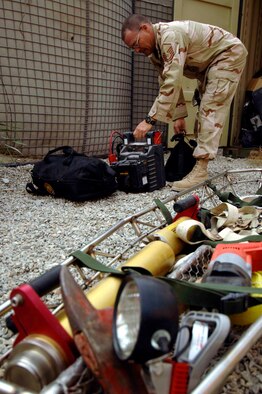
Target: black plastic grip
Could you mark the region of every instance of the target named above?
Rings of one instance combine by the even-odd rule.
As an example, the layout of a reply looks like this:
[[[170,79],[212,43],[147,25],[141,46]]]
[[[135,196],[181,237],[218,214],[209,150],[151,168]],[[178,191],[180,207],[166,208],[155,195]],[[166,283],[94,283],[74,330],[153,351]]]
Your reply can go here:
[[[28,283],[35,291],[40,297],[44,295],[58,287],[59,287],[60,281],[60,277],[61,265],[57,265],[39,277],[35,279]]]
[[[191,195],[174,203],[173,208],[175,212],[180,213],[185,210],[193,206],[197,203],[198,200],[197,199],[194,195]]]
[[[58,287],[59,287],[60,283],[60,277],[61,265],[57,265],[39,277],[35,279],[28,283],[34,290],[38,295],[39,297],[43,296]],[[12,318],[13,314],[11,313],[6,319],[6,324],[7,328],[11,330],[14,334],[18,332],[18,331],[14,323]]]

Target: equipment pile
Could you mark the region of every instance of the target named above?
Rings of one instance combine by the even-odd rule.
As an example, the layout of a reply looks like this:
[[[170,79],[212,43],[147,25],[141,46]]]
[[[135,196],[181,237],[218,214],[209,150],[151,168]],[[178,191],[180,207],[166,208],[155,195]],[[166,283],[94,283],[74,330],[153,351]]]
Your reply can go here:
[[[103,392],[110,393],[153,393],[157,394],[192,393],[216,393],[234,366],[262,334],[262,292],[261,273],[262,269],[261,192],[262,169],[258,169],[259,188],[252,198],[242,198],[231,192],[225,193],[225,179],[231,187],[233,173],[225,172],[221,188],[214,186],[212,179],[199,186],[215,204],[211,207],[204,207],[205,197],[198,192],[184,197],[184,193],[174,194],[165,201],[156,200],[153,207],[128,217],[78,251],[71,254],[70,258],[41,277],[12,290],[9,303],[1,307],[1,315],[8,314],[6,324],[17,334],[12,351],[6,357],[5,376],[6,382],[0,382],[0,392],[7,393],[14,387],[34,393],[64,393],[65,387],[73,386],[85,393]],[[251,325],[239,346],[235,346],[224,359],[222,369],[220,365],[203,378],[206,368],[230,334],[230,327],[235,324]],[[130,247],[114,253],[103,249],[102,242],[118,230],[122,235],[125,224],[131,224],[137,237]],[[64,302],[55,314],[49,311],[41,297],[60,286]],[[86,271],[96,271],[92,279],[85,275]],[[98,278],[102,279],[90,288],[90,284]],[[107,256],[111,258],[109,265],[103,259]],[[81,273],[81,280],[77,277],[76,272]],[[85,363],[78,362],[81,356]],[[172,206],[172,212],[168,206],[169,202]],[[218,183],[218,176],[213,180]]]

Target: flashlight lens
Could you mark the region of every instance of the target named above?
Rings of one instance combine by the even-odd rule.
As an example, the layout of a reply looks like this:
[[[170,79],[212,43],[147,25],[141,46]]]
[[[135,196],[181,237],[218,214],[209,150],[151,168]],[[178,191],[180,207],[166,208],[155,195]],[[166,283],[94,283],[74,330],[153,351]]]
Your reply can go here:
[[[119,357],[122,359],[127,359],[131,354],[136,344],[138,336],[140,325],[141,308],[140,303],[140,295],[136,284],[134,281],[130,281],[126,286],[123,291],[119,300],[117,309],[116,322],[116,334],[120,352]]]

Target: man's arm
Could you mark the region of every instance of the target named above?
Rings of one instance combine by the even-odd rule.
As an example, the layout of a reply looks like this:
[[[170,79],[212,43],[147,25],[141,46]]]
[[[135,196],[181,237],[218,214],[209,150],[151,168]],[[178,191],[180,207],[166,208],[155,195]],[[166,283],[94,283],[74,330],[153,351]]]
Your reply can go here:
[[[183,45],[183,36],[180,37],[181,44],[177,43],[177,38],[175,34],[169,31],[163,39],[161,54],[164,61],[164,68],[160,80],[159,78],[160,86],[159,93],[148,115],[153,119],[168,123],[172,121],[186,117],[187,115],[186,107],[182,89],[182,84],[183,68],[186,56],[186,49]],[[153,127],[144,120],[138,124],[134,132],[135,139],[140,139],[144,137],[147,132]]]
[[[181,33],[176,33],[169,30],[169,31],[163,33],[161,44],[161,55],[164,62],[164,68],[161,77],[161,83],[158,96],[149,112],[150,116],[166,123],[168,123],[178,118],[186,117],[187,113],[182,90],[182,83],[183,71],[187,50],[187,37]]]

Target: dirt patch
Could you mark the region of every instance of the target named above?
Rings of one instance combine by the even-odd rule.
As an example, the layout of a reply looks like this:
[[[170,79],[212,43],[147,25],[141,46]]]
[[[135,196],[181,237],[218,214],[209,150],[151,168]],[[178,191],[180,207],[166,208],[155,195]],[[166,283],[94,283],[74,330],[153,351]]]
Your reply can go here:
[[[3,166],[8,165],[6,166],[15,165],[13,166],[20,165],[31,164],[37,161],[37,159],[30,158],[26,157],[22,157],[7,155],[0,153],[0,166]]]

